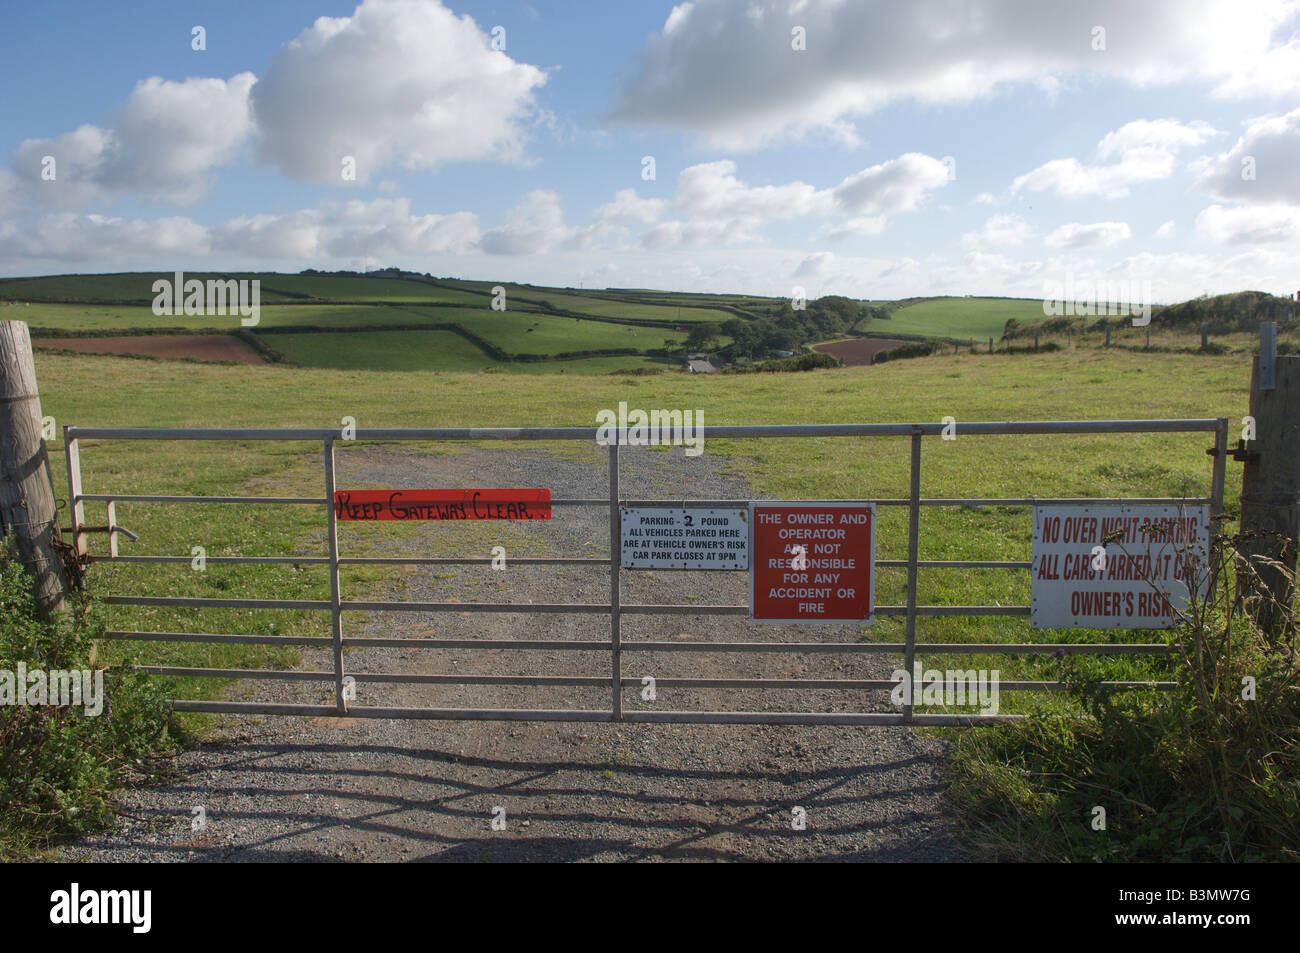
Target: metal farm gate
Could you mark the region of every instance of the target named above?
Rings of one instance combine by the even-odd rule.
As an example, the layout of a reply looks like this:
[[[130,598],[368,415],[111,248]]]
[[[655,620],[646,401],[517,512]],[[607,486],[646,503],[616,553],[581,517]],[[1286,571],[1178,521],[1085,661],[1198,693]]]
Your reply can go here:
[[[333,671],[256,670],[141,666],[144,671],[169,676],[334,681],[334,706],[174,699],[178,711],[351,717],[590,722],[864,725],[969,725],[1013,720],[1026,716],[916,713],[909,699],[898,712],[827,712],[624,710],[623,693],[642,681],[622,674],[624,654],[647,652],[786,653],[882,653],[899,655],[910,673],[919,654],[1109,653],[1164,654],[1172,650],[1166,642],[1010,643],[941,643],[916,641],[916,619],[921,616],[1030,616],[1030,606],[917,605],[918,573],[933,568],[1029,571],[1030,561],[921,560],[918,524],[922,507],[1126,504],[1209,505],[1211,517],[1222,513],[1228,438],[1228,418],[1196,419],[961,423],[962,439],[995,435],[1080,435],[1160,433],[1213,433],[1212,480],[1208,498],[925,498],[921,496],[923,439],[942,436],[944,423],[708,427],[712,439],[828,438],[904,438],[910,442],[910,489],[908,498],[847,501],[908,510],[907,559],[875,560],[875,566],[906,568],[906,604],[875,606],[875,616],[905,617],[905,642],[622,641],[620,634],[622,616],[654,614],[748,616],[748,605],[679,605],[626,603],[620,593],[620,508],[624,506],[745,507],[749,500],[628,500],[619,495],[619,444],[608,445],[609,495],[598,499],[552,499],[554,507],[602,507],[608,510],[610,555],[602,558],[559,557],[511,559],[514,564],[607,566],[608,602],[532,604],[444,602],[422,603],[347,600],[340,591],[340,566],[490,564],[489,557],[353,557],[340,555],[335,506],[335,447],[341,432],[327,429],[140,429],[65,427],[65,443],[75,546],[78,554],[87,554],[87,532],[109,533],[109,555],[92,561],[116,563],[189,563],[188,556],[119,555],[116,502],[324,506],[327,516],[328,556],[206,557],[213,564],[292,564],[328,566],[329,600],[185,598],[147,595],[107,597],[110,605],[319,611],[331,615],[330,637],[111,630],[105,637],[118,640],[332,647]],[[323,495],[318,497],[173,496],[83,492],[79,454],[88,441],[311,441],[322,445]],[[342,627],[343,611],[423,612],[573,613],[607,618],[607,636],[588,640],[365,638],[347,636]],[[346,672],[343,649],[369,646],[471,650],[557,650],[608,654],[609,677]],[[610,704],[604,709],[432,708],[358,706],[345,700],[345,677],[361,682],[468,684],[608,686]],[[591,427],[496,429],[356,429],[355,441],[595,441],[598,431]],[[657,684],[684,688],[892,690],[892,680],[663,678]],[[108,525],[87,526],[84,503],[107,503]],[[1058,690],[1056,681],[1001,682],[1004,690]],[[1109,682],[1110,688],[1169,688],[1172,682]]]

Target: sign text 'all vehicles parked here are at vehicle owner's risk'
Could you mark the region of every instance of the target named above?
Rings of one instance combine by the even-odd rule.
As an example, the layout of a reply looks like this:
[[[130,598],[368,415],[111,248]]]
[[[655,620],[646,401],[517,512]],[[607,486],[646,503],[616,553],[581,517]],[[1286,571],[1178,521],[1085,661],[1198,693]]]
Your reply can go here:
[[[685,569],[744,570],[749,568],[749,538],[748,513],[745,509],[661,507],[624,507],[621,511],[621,566],[625,569]]]

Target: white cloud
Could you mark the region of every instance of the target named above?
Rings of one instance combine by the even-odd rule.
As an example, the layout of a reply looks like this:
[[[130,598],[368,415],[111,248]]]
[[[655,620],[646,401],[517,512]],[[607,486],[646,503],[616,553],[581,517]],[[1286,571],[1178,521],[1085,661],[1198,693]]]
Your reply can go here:
[[[597,225],[624,225],[633,223],[650,224],[658,220],[661,216],[667,203],[662,199],[641,199],[633,189],[629,188],[618,191],[613,200],[596,209],[593,218]]]
[[[207,229],[185,217],[172,217],[148,220],[59,212],[44,215],[20,225],[13,222],[0,223],[0,260],[11,268],[23,262],[97,262],[110,257],[115,260],[156,262],[160,257],[206,254],[210,249]]]
[[[806,257],[794,271],[792,277],[796,279],[826,279],[832,271],[836,259],[834,253],[820,252]]]
[[[992,94],[1012,84],[1030,84],[1050,96],[1062,77],[1099,77],[1141,86],[1194,82],[1224,96],[1285,95],[1300,91],[1300,43],[1279,30],[1297,10],[1296,0],[1202,0],[1190,14],[1184,0],[1095,0],[1087,4],[1035,4],[1014,0],[934,0],[920,5],[892,0],[700,0],[673,8],[662,33],[650,37],[623,86],[615,119],[685,129],[715,146],[749,148],[779,136],[817,132],[852,142],[857,137],[852,120],[898,102],[963,103]],[[1107,28],[1105,51],[1092,49],[1092,28],[1101,23]],[[791,28],[804,27],[807,50],[791,49]]]
[[[1130,227],[1124,222],[1100,222],[1090,224],[1072,223],[1061,226],[1055,230],[1044,239],[1044,244],[1049,248],[1070,249],[1096,248],[1114,245],[1131,237]]]
[[[990,217],[979,230],[965,233],[962,237],[962,245],[969,249],[1014,247],[1023,244],[1033,233],[1032,227],[1016,214],[998,214]]]
[[[1173,119],[1133,121],[1106,135],[1096,146],[1097,158],[1115,160],[1104,164],[1085,164],[1074,158],[1052,160],[1015,179],[1010,187],[1013,194],[1025,189],[1036,191],[1052,190],[1066,199],[1097,195],[1107,198],[1126,197],[1132,185],[1169,178],[1174,170],[1178,150],[1199,145],[1219,133],[1203,121],[1185,124]]]
[[[754,219],[771,220],[793,218],[825,213],[831,209],[831,197],[828,191],[799,182],[776,186],[749,187],[735,176],[736,163],[729,159],[689,166],[679,174],[673,204],[677,209],[696,219]]]
[[[631,190],[620,191],[613,202],[597,210],[598,224],[622,210],[624,221],[637,212],[645,221],[670,207],[678,217],[661,222],[640,237],[645,248],[698,247],[710,244],[729,245],[760,243],[764,226],[770,222],[838,214],[846,216],[823,225],[819,234],[831,240],[879,234],[888,226],[890,214],[915,210],[931,191],[948,183],[948,168],[939,160],[921,153],[908,153],[848,176],[835,187],[822,189],[800,181],[774,185],[750,186],[736,175],[737,165],[733,160],[721,160],[689,166],[679,174],[674,195],[665,206],[647,204],[654,200],[639,200]]]
[[[949,180],[948,167],[939,160],[921,153],[907,153],[896,158],[868,168],[845,179],[835,190],[835,202],[839,208],[851,214],[870,215],[914,210],[928,192],[946,185]]]
[[[138,83],[124,104],[115,111],[108,129],[88,124],[54,138],[24,140],[14,154],[13,169],[26,197],[37,204],[69,210],[124,194],[177,205],[190,205],[202,199],[212,184],[214,168],[231,164],[252,130],[247,95],[255,80],[252,73],[242,73],[228,80],[191,78],[179,83],[153,77]],[[53,158],[54,179],[42,178],[46,155]]]
[[[1198,188],[1220,199],[1259,204],[1288,203],[1300,205],[1300,107],[1284,115],[1262,118],[1251,123],[1233,148],[1208,162],[1197,183]]]
[[[357,181],[364,182],[392,162],[409,167],[430,167],[447,161],[494,159],[519,162],[523,160],[524,122],[536,110],[532,91],[546,81],[545,73],[490,48],[489,39],[469,16],[458,17],[435,0],[365,0],[350,17],[322,17],[279,50],[250,94],[259,131],[258,154],[261,160],[278,165],[291,178],[320,183],[341,183],[344,156],[355,158]]]
[[[1300,207],[1287,205],[1261,205],[1234,207],[1224,207],[1216,204],[1206,208],[1197,216],[1195,227],[1198,235],[1218,243],[1227,244],[1250,244],[1284,242],[1300,242]]]
[[[840,240],[851,237],[880,235],[886,228],[888,224],[888,218],[882,214],[877,216],[864,216],[847,219],[837,224],[824,226],[821,232],[823,236],[831,240]]]
[[[528,194],[524,200],[508,212],[505,224],[484,233],[480,242],[482,250],[490,254],[509,255],[531,255],[546,251],[575,237],[576,231],[565,225],[558,195],[551,190],[536,190]]]
[[[1177,228],[1176,223],[1172,220],[1168,220],[1158,227],[1154,234],[1156,238],[1165,239],[1175,237],[1177,233]]]

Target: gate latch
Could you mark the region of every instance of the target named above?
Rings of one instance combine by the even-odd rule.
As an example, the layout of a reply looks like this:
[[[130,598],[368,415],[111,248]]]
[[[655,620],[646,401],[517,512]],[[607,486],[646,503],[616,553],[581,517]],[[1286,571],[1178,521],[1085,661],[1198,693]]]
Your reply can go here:
[[[1236,447],[1230,450],[1228,454],[1234,461],[1245,463],[1253,463],[1259,461],[1260,455],[1257,450],[1251,450],[1247,448],[1247,442],[1243,439],[1239,439]],[[1207,455],[1216,456],[1216,448],[1210,448],[1206,450]]]

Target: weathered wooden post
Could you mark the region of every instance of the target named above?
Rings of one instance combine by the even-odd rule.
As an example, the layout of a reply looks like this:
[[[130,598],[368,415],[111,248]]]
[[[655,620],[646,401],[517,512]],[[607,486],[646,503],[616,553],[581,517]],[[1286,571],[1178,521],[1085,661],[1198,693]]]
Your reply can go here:
[[[1200,328],[1201,334],[1201,349],[1204,350],[1208,348],[1208,328],[1207,324],[1203,323]]]
[[[993,338],[990,336],[988,344],[988,350],[991,355],[993,352]]]
[[[1254,419],[1256,439],[1249,447],[1252,452],[1244,466],[1241,497],[1241,554],[1251,561],[1263,587],[1267,589],[1255,619],[1262,628],[1278,634],[1291,616],[1294,597],[1294,576],[1297,560],[1297,540],[1300,536],[1300,356],[1276,356],[1275,336],[1261,332],[1261,352],[1253,367],[1250,396],[1250,415]],[[1252,561],[1257,555],[1279,562],[1282,568]]]
[[[28,325],[20,321],[0,321],[0,525],[5,533],[12,535],[21,561],[34,578],[34,589],[38,610],[48,617],[63,608],[69,591],[66,570],[58,547],[59,539],[55,498],[46,447],[42,438],[42,419]]]
[[[1035,332],[1034,341],[1034,349],[1036,353],[1039,348],[1039,334]]]

